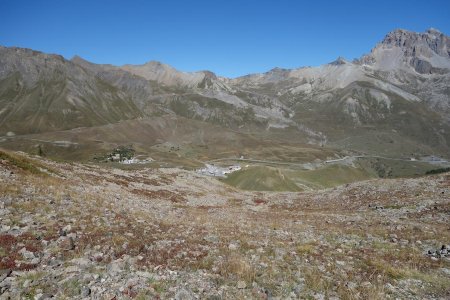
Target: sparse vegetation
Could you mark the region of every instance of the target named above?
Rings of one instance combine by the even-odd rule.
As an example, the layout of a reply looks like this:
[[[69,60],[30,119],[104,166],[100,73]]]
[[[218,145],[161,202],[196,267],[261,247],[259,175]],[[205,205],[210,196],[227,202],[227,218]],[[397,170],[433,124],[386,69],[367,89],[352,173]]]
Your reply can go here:
[[[28,173],[39,175],[46,175],[50,172],[55,173],[52,169],[39,162],[33,160],[19,154],[15,154],[1,150],[0,151],[0,163],[2,159],[6,164],[19,169]]]
[[[323,191],[287,193],[261,192],[240,192],[210,178],[199,177],[195,173],[178,169],[156,170],[124,170],[91,165],[58,163],[45,160],[45,165],[58,171],[61,176],[42,176],[24,170],[11,177],[8,172],[0,172],[1,179],[8,184],[0,186],[1,199],[15,199],[4,203],[9,215],[0,222],[4,231],[0,236],[0,267],[25,272],[19,283],[31,286],[21,290],[22,296],[35,297],[40,290],[60,298],[75,298],[82,294],[104,295],[103,286],[119,297],[154,298],[172,298],[183,288],[190,294],[206,296],[217,294],[226,285],[223,296],[227,298],[272,296],[281,298],[294,297],[307,299],[319,296],[327,297],[384,299],[388,295],[394,297],[445,297],[450,278],[440,270],[450,268],[447,259],[433,260],[425,254],[429,247],[439,247],[450,238],[446,229],[449,203],[445,193],[449,181],[445,174],[411,179],[377,179]],[[3,171],[15,165],[8,158],[19,154],[4,152],[1,167]],[[277,175],[281,180],[283,174],[274,168],[261,168],[249,169],[255,174],[264,172]],[[23,155],[23,161],[44,165],[44,161]],[[86,287],[82,278],[90,278],[94,286]],[[60,263],[55,263],[53,257],[59,257]],[[180,286],[181,281],[189,284]]]
[[[446,172],[450,172],[450,168],[437,168],[439,169],[434,169],[426,172],[427,175],[436,174],[444,173]]]

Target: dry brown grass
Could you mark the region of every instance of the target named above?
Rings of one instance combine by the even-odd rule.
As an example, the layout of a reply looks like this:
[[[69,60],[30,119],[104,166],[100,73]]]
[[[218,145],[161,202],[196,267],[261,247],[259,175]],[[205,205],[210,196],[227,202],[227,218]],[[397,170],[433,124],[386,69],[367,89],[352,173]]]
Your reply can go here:
[[[150,190],[134,189],[130,192],[137,195],[143,196],[150,199],[156,199],[167,200],[173,203],[183,203],[187,202],[186,198],[183,196],[181,192],[174,192],[167,190],[160,190],[154,191]]]
[[[136,180],[129,176],[114,176],[103,169],[89,168],[92,174],[63,179],[52,176],[36,176],[32,174],[21,174],[19,182],[13,180],[7,185],[0,185],[0,194],[14,197],[17,201],[9,206],[11,210],[10,225],[21,225],[23,214],[28,214],[39,226],[38,230],[16,238],[12,243],[17,244],[19,238],[28,250],[40,251],[32,238],[37,233],[50,242],[59,238],[58,230],[69,222],[78,236],[75,250],[64,253],[64,259],[81,256],[98,244],[106,255],[96,263],[103,264],[126,255],[144,257],[136,263],[139,269],[152,271],[155,267],[192,272],[202,269],[211,275],[215,284],[233,286],[239,280],[244,280],[249,288],[253,282],[271,290],[274,296],[287,297],[300,276],[304,277],[305,287],[300,296],[306,298],[317,292],[326,296],[337,295],[342,299],[384,299],[386,295],[385,284],[395,284],[404,279],[418,279],[426,284],[417,297],[425,297],[433,293],[444,298],[449,285],[448,277],[440,276],[439,269],[450,267],[445,261],[434,262],[423,254],[423,249],[414,241],[421,240],[423,244],[449,240],[448,224],[444,224],[442,216],[449,213],[449,202],[442,201],[424,209],[419,213],[409,213],[397,218],[395,214],[406,206],[413,211],[416,207],[416,200],[409,198],[414,192],[395,192],[395,202],[386,192],[375,194],[365,199],[350,197],[351,204],[321,200],[316,202],[311,194],[269,196],[257,192],[252,198],[247,195],[240,197],[235,193],[222,196],[229,201],[224,205],[203,205],[195,208],[186,199],[186,194],[177,190],[176,185],[155,191],[155,186],[163,185],[156,176],[146,180],[137,175]],[[381,213],[370,209],[364,201],[375,201],[393,206]],[[0,237],[0,257],[7,257],[9,237]],[[16,257],[4,258],[2,267],[12,267]],[[149,186],[135,190],[130,180]],[[77,284],[71,282],[66,288],[68,296]],[[398,234],[398,243],[391,242],[390,234]],[[208,235],[216,235],[217,241],[203,240]],[[238,242],[238,249],[229,249],[228,244]],[[113,192],[108,191],[109,183],[117,183]],[[354,189],[344,193],[357,195],[360,190]],[[345,284],[351,280],[357,287],[350,288]],[[170,183],[177,180],[171,175],[166,178]],[[132,206],[142,200],[142,209]],[[409,241],[404,245],[400,244],[401,239]],[[45,214],[52,215],[52,219],[45,218]],[[373,285],[361,284],[369,280]],[[95,187],[95,192],[89,192],[91,187]],[[160,200],[148,205],[150,200]],[[405,196],[405,204],[399,205]],[[293,202],[282,202],[285,198]],[[229,297],[237,297],[230,292]],[[75,173],[78,167],[72,166]],[[156,210],[160,203],[161,211]]]
[[[297,254],[302,255],[308,255],[313,253],[317,246],[315,243],[310,243],[306,244],[299,244],[296,248],[296,250]]]
[[[42,176],[47,176],[50,174],[58,174],[55,170],[47,165],[41,161],[38,161],[17,153],[13,153],[8,151],[0,150],[0,165],[7,169],[19,171],[26,173],[31,174]]]
[[[247,283],[251,283],[255,279],[256,273],[254,269],[251,264],[247,261],[245,257],[237,253],[230,253],[225,257],[224,261],[220,263],[220,275],[224,276],[233,280],[243,280],[247,282]]]

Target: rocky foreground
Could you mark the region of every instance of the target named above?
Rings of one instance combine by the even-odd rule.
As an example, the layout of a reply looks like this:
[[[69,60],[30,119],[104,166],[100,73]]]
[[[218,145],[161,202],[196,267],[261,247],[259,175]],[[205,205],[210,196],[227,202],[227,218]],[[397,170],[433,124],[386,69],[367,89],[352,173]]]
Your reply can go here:
[[[58,163],[21,154],[0,152],[0,299],[48,299],[90,299],[323,299],[450,299],[450,174],[409,179],[365,181],[322,191],[302,193],[278,193],[244,192],[228,187],[213,179],[179,169],[146,169],[130,171],[72,163]]]

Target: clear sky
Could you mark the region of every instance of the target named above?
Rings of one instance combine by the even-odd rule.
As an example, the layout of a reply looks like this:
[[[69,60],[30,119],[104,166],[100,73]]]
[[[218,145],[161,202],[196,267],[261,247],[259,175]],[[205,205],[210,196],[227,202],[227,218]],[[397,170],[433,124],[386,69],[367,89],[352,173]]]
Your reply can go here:
[[[66,0],[41,1],[0,0],[0,45],[25,47],[46,52],[60,54],[67,58],[77,55],[96,63],[127,64],[142,64],[151,60],[156,60],[169,64],[182,71],[210,70],[222,76],[234,77],[246,74],[266,71],[274,67],[289,68],[318,65],[330,62],[340,56],[351,59],[366,53],[390,31],[399,28],[422,32],[433,26],[450,36],[450,1],[429,0],[425,1],[325,1],[315,0],[303,1],[275,0],[271,1],[219,0],[200,1],[192,0],[130,1],[107,0],[102,1]]]

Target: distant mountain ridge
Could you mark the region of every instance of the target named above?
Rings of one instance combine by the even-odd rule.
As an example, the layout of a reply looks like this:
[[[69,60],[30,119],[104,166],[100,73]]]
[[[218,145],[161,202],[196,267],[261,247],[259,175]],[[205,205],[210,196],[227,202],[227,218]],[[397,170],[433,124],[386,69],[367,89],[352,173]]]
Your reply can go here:
[[[241,132],[254,133],[270,138],[300,141],[313,144],[367,151],[372,141],[389,149],[401,146],[397,144],[411,145],[411,151],[450,153],[450,38],[436,29],[430,29],[422,34],[399,29],[391,32],[367,54],[352,62],[340,57],[335,61],[321,66],[292,69],[275,68],[265,73],[252,74],[236,78],[223,78],[209,71],[183,72],[163,63],[152,61],[142,65],[129,65],[119,66],[95,64],[78,57],[67,60],[58,55],[46,54],[28,49],[0,47],[0,136],[10,132],[17,134],[39,133],[112,124],[126,120],[147,119],[156,117],[186,118]],[[365,146],[364,139],[370,142]]]

